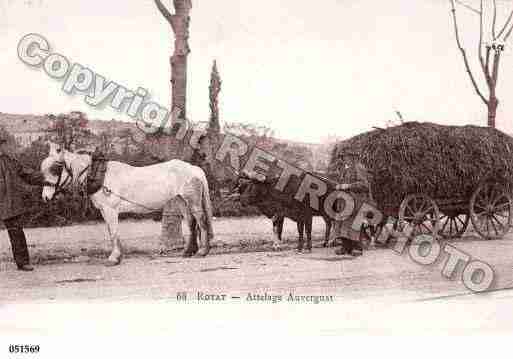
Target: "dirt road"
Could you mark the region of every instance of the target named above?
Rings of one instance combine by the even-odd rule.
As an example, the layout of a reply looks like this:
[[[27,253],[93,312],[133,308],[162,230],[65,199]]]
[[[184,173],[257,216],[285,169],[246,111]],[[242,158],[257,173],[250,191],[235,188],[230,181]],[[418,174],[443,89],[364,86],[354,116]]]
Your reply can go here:
[[[215,222],[217,237],[213,254],[205,258],[182,259],[178,252],[158,256],[160,225],[155,222],[123,222],[121,233],[128,254],[121,266],[110,268],[103,265],[110,244],[103,239],[103,228],[99,224],[56,228],[31,229],[27,231],[34,261],[39,264],[34,273],[22,273],[15,270],[10,258],[7,238],[0,238],[2,284],[1,303],[44,300],[58,301],[81,300],[113,300],[162,299],[176,300],[185,291],[188,301],[213,301],[246,302],[250,301],[269,302],[283,301],[308,302],[371,299],[398,301],[415,301],[435,298],[470,295],[461,280],[462,266],[458,267],[456,275],[450,280],[440,274],[445,261],[443,256],[434,265],[424,266],[413,261],[408,254],[400,255],[390,249],[371,249],[359,258],[334,256],[333,248],[321,248],[323,225],[319,220],[315,224],[315,248],[311,254],[296,254],[292,249],[295,244],[294,223],[288,222],[285,228],[285,249],[279,253],[270,251],[270,226],[267,220],[260,218],[245,219],[222,219]],[[513,242],[510,235],[507,239],[496,241],[484,241],[470,236],[451,244],[474,257],[487,262],[494,268],[496,280],[492,288],[504,288],[513,286]]]
[[[496,280],[492,288],[506,288],[483,294],[472,294],[461,282],[461,265],[452,279],[443,278],[441,271],[446,259],[442,256],[434,265],[424,266],[414,262],[407,254],[399,255],[390,249],[372,249],[357,258],[335,256],[332,248],[321,248],[323,223],[315,221],[314,251],[309,254],[297,254],[292,250],[296,237],[294,224],[286,221],[284,251],[271,252],[270,223],[262,218],[216,220],[215,227],[217,237],[212,255],[202,258],[182,259],[177,252],[162,256],[158,255],[160,225],[155,222],[122,222],[121,232],[128,255],[119,267],[105,267],[103,263],[110,245],[103,239],[104,229],[98,224],[75,226],[57,229],[31,229],[27,231],[36,268],[31,274],[16,271],[10,257],[8,242],[4,231],[0,235],[0,333],[49,333],[50,329],[66,335],[71,327],[76,335],[107,335],[113,331],[123,331],[143,335],[155,330],[170,333],[183,333],[185,328],[195,332],[198,325],[218,333],[223,328],[233,329],[236,322],[246,332],[261,336],[263,326],[266,333],[338,333],[342,330],[372,330],[381,333],[423,331],[446,329],[452,333],[456,330],[513,329],[513,313],[510,309],[513,291],[508,289],[513,286],[513,243],[511,234],[503,240],[487,241],[476,239],[472,234],[451,244],[477,259],[485,261],[494,268]]]

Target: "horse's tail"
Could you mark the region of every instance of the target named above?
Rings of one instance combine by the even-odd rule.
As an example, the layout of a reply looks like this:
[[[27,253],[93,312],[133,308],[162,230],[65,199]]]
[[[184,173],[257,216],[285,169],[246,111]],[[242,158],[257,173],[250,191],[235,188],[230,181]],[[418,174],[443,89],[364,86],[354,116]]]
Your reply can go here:
[[[205,223],[207,227],[207,235],[209,239],[214,239],[213,224],[213,212],[208,183],[204,175],[203,179],[202,204],[203,210],[205,214]]]

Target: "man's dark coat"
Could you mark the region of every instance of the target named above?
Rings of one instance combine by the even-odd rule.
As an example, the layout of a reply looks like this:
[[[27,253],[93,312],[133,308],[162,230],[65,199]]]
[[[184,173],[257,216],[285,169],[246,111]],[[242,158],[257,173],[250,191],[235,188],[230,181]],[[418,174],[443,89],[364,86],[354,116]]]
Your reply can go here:
[[[26,190],[22,182],[34,185],[42,185],[44,178],[40,172],[32,170],[23,166],[14,158],[6,154],[0,154],[0,220],[14,217],[24,213],[27,209],[27,207],[23,200],[23,194]]]

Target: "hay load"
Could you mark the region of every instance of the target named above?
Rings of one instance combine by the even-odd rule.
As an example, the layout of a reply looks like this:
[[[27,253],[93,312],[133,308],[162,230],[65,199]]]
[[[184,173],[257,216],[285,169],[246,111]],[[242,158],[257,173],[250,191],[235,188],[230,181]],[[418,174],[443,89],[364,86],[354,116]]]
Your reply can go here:
[[[513,181],[513,139],[499,130],[487,127],[469,126],[447,126],[430,123],[410,122],[383,130],[377,129],[338,143],[333,150],[329,168],[330,176],[344,181],[351,181],[355,175],[352,164],[352,157],[361,161],[369,169],[372,192],[379,208],[389,215],[396,211],[405,196],[412,193],[424,193],[436,200],[445,199],[469,199],[472,193],[482,181],[490,179],[505,184],[511,188]]]

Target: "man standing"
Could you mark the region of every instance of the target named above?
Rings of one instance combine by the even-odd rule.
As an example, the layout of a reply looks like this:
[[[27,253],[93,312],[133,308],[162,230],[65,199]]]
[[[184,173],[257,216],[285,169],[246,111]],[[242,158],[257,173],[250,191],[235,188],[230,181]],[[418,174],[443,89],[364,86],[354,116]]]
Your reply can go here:
[[[363,164],[358,160],[356,156],[350,156],[352,165],[345,169],[349,172],[349,176],[344,176],[343,180],[348,180],[351,182],[337,185],[335,189],[357,193],[364,200],[374,204],[374,201],[372,195],[370,181],[370,175]],[[338,255],[352,254],[353,249],[362,250],[361,241],[362,237],[368,237],[364,223],[358,233],[351,228],[352,220],[351,218],[342,221],[335,221],[333,229],[333,235],[335,239],[342,239],[341,247],[334,252]]]
[[[8,141],[6,133],[0,130],[0,220],[2,220],[8,232],[12,248],[13,256],[19,270],[32,272],[33,268],[30,264],[29,255],[25,235],[23,229],[23,215],[26,210],[26,206],[23,202],[22,196],[24,189],[21,184],[22,181],[34,185],[44,185],[44,176],[40,173],[24,167],[15,159],[8,154],[7,143]]]

